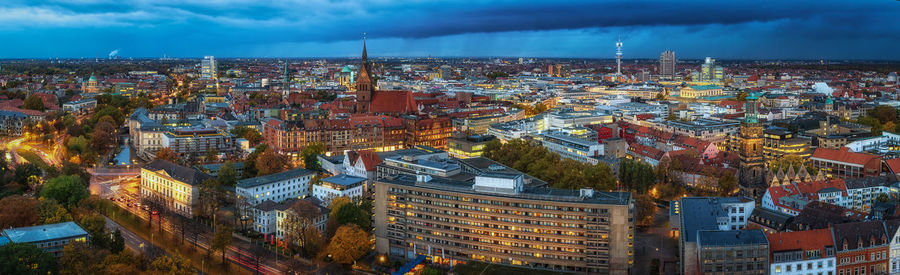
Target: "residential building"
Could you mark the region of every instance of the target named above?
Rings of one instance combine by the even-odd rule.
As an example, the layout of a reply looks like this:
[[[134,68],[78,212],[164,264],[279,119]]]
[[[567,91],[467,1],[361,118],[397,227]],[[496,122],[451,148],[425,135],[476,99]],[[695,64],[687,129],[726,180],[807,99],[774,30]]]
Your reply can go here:
[[[322,201],[324,205],[328,205],[332,199],[339,197],[345,197],[353,199],[362,197],[365,191],[365,186],[366,178],[347,175],[348,174],[342,174],[326,178],[325,178],[313,185],[313,191],[312,195]]]
[[[401,175],[377,180],[375,186],[375,227],[376,251],[394,258],[411,259],[423,254],[434,263],[451,266],[461,262],[478,261],[539,269],[586,274],[606,273],[611,274],[627,274],[633,262],[634,218],[633,201],[629,193],[601,192],[589,189],[567,190],[534,187],[524,188],[523,174],[485,173],[466,181],[420,175]]]
[[[766,236],[769,242],[770,262],[769,274],[802,275],[811,274],[834,275],[836,263],[834,242],[832,238],[832,233],[830,229],[818,229],[813,230],[773,233]]]
[[[310,194],[310,181],[316,174],[315,172],[301,168],[297,168],[288,171],[257,177],[239,180],[235,187],[236,199],[246,198],[251,205],[253,205],[267,200],[271,200],[277,203],[292,198],[304,198]]]
[[[858,222],[835,224],[831,228],[836,250],[835,256],[837,261],[836,270],[836,274],[841,275],[884,274],[889,272],[889,242],[885,227],[881,221],[868,221],[866,222]]]
[[[886,233],[889,238],[889,268],[890,274],[900,274],[900,220],[888,220],[883,222],[886,230]]]
[[[21,136],[23,133],[23,128],[25,124],[29,117],[25,114],[18,112],[4,110],[0,110],[0,135],[7,136]]]
[[[896,188],[890,187],[894,182],[891,177],[881,176],[872,176],[874,177],[854,178],[844,180],[847,192],[847,202],[845,206],[861,212],[868,212],[876,201],[879,195],[884,194],[889,198],[896,197],[897,193]]]
[[[3,229],[0,233],[0,238],[4,238],[13,243],[29,243],[34,245],[55,257],[62,257],[63,247],[72,242],[86,242],[90,240],[90,235],[73,221],[59,223],[38,225],[37,226],[23,227]],[[3,246],[2,241],[0,241],[0,246]]]
[[[317,229],[321,232],[325,232],[328,215],[330,210],[322,206],[320,201],[314,197],[308,197],[303,199],[291,198],[279,203],[269,200],[264,201],[253,207],[254,215],[254,230],[262,234],[269,235],[273,235],[278,239],[285,239],[286,231],[297,222],[309,222],[303,225]],[[305,221],[298,221],[297,218],[305,218]]]
[[[160,204],[172,211],[181,215],[191,218],[195,212],[195,208],[199,203],[198,198],[200,195],[200,186],[204,180],[211,178],[210,176],[198,170],[183,166],[178,165],[165,160],[158,159],[141,167],[141,177],[140,194],[142,198],[150,200]]]
[[[697,274],[768,274],[769,264],[769,249],[766,237],[762,230],[747,229],[748,230],[712,231],[696,231],[697,239],[698,255],[696,255],[699,265]]]
[[[160,140],[161,147],[168,147],[177,154],[181,156],[201,156],[210,151],[228,154],[235,152],[237,147],[235,136],[229,133],[220,131],[213,128],[200,128],[184,127],[169,130],[162,134]]]

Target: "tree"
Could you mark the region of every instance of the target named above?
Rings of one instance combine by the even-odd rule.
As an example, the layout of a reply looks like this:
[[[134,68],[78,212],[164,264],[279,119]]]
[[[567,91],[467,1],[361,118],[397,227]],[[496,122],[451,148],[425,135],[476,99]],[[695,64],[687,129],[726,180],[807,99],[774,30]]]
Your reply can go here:
[[[30,243],[9,243],[0,247],[0,274],[55,274],[58,268],[56,259],[45,251]]]
[[[79,218],[78,223],[84,230],[88,232],[91,238],[92,243],[98,247],[104,248],[108,248],[112,241],[108,235],[105,230],[106,221],[104,217],[98,214],[94,213],[89,213]]]
[[[736,176],[732,173],[726,172],[718,178],[717,184],[717,188],[716,188],[719,192],[719,196],[730,196],[737,187],[738,182]]]
[[[96,266],[100,264],[108,254],[108,251],[95,248],[85,242],[71,242],[63,248],[62,254],[63,254],[59,261],[60,270],[60,274],[65,275],[72,275],[93,274],[96,269]]]
[[[233,233],[232,228],[224,225],[219,225],[214,237],[211,242],[211,249],[215,251],[221,251],[222,255],[222,263],[224,264],[228,263],[226,261],[225,254],[229,245],[231,245],[233,239],[232,234]]]
[[[61,205],[54,199],[40,198],[37,205],[37,209],[40,216],[39,224],[47,224],[58,223],[62,222],[73,221],[71,214]]]
[[[108,122],[102,121],[96,124],[92,133],[92,140],[95,150],[99,152],[103,152],[112,146],[116,144],[116,127]]]
[[[621,160],[619,167],[619,178],[623,185],[630,190],[642,193],[646,192],[652,185],[656,183],[656,177],[652,167],[647,163],[635,161],[630,159]]]
[[[236,168],[235,167],[233,162],[229,161],[225,161],[218,171],[217,176],[219,182],[224,185],[231,187],[235,186],[237,180],[240,176]]]
[[[172,275],[191,275],[196,273],[195,268],[191,264],[189,260],[176,255],[174,256],[170,256],[166,255],[158,258],[150,264],[149,271],[157,273]]]
[[[317,171],[321,171],[321,167],[318,161],[317,156],[324,153],[326,149],[324,144],[320,142],[314,142],[309,144],[301,151],[301,155],[303,159],[304,167],[309,170]]]
[[[641,226],[648,226],[652,225],[654,215],[656,211],[656,204],[649,195],[645,194],[639,194],[635,195],[636,223],[636,225]]]
[[[204,161],[209,162],[217,162],[219,159],[218,153],[214,150],[210,149],[206,151],[204,155]]]
[[[164,147],[157,151],[156,155],[156,159],[165,160],[174,163],[178,163],[180,158],[179,157],[173,150],[168,147]]]
[[[222,202],[225,196],[220,183],[214,179],[210,178],[205,180],[201,183],[200,190],[203,196],[199,196],[200,209],[201,215],[212,220],[213,225],[218,224],[217,215]]]
[[[38,166],[32,163],[28,163],[26,164],[17,166],[14,175],[13,180],[17,183],[22,184],[26,184],[29,178],[33,176],[38,176],[38,177],[42,176],[43,172]]]
[[[255,220],[255,211],[251,202],[249,198],[242,196],[236,199],[234,207],[235,213],[235,219],[237,219],[237,223],[240,227],[240,230],[245,232],[250,229],[252,229],[252,225]]]
[[[99,264],[95,270],[100,271],[101,274],[137,274],[141,273],[141,269],[142,263],[140,258],[127,251],[123,251],[109,255]]]
[[[348,224],[340,226],[323,253],[331,256],[334,261],[343,264],[350,264],[368,253],[371,247],[368,233],[354,224]]]
[[[881,193],[876,197],[876,201],[884,203],[889,202],[890,202],[891,199],[890,196],[885,193]]]
[[[6,228],[30,226],[36,224],[40,218],[37,208],[38,201],[32,198],[19,195],[14,195],[0,199],[0,228]]]
[[[124,238],[123,237],[120,230],[117,227],[113,234],[110,245],[109,246],[109,250],[113,253],[118,253],[124,250],[125,246]]]
[[[45,106],[42,98],[34,94],[30,94],[24,101],[23,107],[24,109],[42,111],[45,109]]]
[[[60,176],[50,180],[41,190],[41,197],[53,199],[63,204],[68,208],[73,206],[83,199],[89,196],[86,186],[78,176]]]
[[[292,254],[300,254],[301,256],[308,257],[317,254],[323,245],[323,239],[321,234],[316,227],[316,221],[322,213],[317,206],[305,200],[300,200],[285,211],[287,216],[284,219],[284,239],[287,246],[292,252]]]
[[[287,157],[278,153],[273,150],[268,150],[259,155],[259,156],[256,160],[256,164],[255,166],[258,171],[257,176],[263,176],[280,172],[285,171],[288,167],[289,162]]]

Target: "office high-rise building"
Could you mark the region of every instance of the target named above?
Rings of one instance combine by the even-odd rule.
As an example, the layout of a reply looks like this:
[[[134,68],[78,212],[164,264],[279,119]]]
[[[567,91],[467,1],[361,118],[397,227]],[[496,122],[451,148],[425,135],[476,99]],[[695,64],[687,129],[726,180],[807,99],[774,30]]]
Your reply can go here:
[[[201,79],[217,79],[217,73],[216,62],[213,56],[205,56],[201,63]]]
[[[660,58],[660,66],[659,73],[662,78],[670,79],[674,77],[675,71],[676,61],[675,52],[669,50],[662,52]]]
[[[700,78],[701,81],[721,81],[724,77],[724,72],[721,66],[716,64],[716,60],[707,56],[704,63],[701,67]]]
[[[428,175],[401,175],[378,179],[375,183],[375,227],[376,251],[395,258],[412,259],[420,255],[428,256],[433,263],[451,266],[461,262],[476,261],[582,274],[627,274],[633,262],[634,228],[634,203],[629,193],[601,192],[589,189],[565,190],[524,186],[523,175],[495,172],[487,172],[468,180],[445,178],[432,178]]]

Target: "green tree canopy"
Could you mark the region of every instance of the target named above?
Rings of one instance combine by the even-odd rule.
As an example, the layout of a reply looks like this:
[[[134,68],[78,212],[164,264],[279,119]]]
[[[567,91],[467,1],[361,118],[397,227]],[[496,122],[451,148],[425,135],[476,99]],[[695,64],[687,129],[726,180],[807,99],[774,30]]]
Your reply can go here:
[[[78,176],[71,175],[69,176],[61,176],[51,179],[41,190],[41,197],[46,198],[53,199],[69,207],[73,206],[83,199],[89,196],[86,186],[82,179]]]
[[[34,94],[32,94],[27,97],[24,101],[23,107],[24,109],[42,111],[45,109],[44,103],[42,98]]]
[[[43,250],[32,244],[28,243],[10,243],[0,247],[0,274],[55,274],[58,268],[57,261],[54,257],[47,253]]]

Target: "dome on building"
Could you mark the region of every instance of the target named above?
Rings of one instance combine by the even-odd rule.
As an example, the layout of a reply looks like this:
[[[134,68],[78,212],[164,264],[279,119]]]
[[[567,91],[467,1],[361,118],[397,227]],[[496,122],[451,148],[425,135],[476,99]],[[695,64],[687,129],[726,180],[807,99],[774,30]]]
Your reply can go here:
[[[349,65],[344,67],[343,66],[342,72],[344,73],[348,73],[352,72],[352,70]]]

